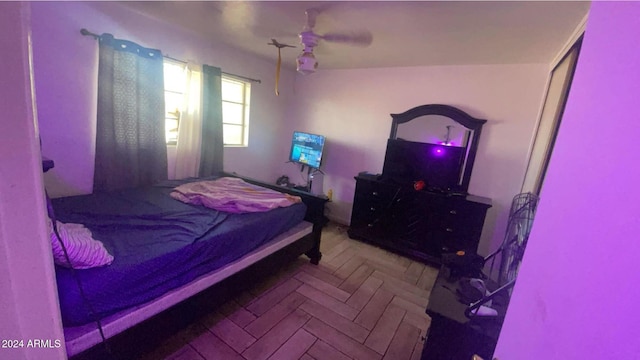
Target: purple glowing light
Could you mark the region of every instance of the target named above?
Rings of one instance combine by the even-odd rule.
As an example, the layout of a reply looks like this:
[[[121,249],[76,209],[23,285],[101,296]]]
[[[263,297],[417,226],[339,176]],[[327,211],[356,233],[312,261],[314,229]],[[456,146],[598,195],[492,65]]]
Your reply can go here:
[[[435,147],[433,150],[433,155],[436,156],[440,156],[444,155],[445,152],[443,147]]]

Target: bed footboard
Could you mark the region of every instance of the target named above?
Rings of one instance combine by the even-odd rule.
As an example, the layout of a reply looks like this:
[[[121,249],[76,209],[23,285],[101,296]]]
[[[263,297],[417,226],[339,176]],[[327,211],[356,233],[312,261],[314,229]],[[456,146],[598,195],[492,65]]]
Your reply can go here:
[[[314,254],[317,240],[311,229],[313,225],[305,222],[285,234],[281,235],[282,239],[271,245],[280,249],[273,252],[263,251],[270,254],[255,261],[255,256],[251,255],[232,265],[213,273],[200,278],[193,282],[171,292],[156,300],[151,304],[146,304],[132,313],[121,315],[115,315],[110,319],[103,319],[103,326],[111,353],[104,344],[100,343],[100,337],[94,325],[89,329],[65,329],[65,337],[71,335],[74,339],[67,338],[67,350],[72,360],[95,360],[134,359],[160,345],[166,339],[209,313],[214,309],[264,279],[282,269],[283,264],[293,263],[301,254]],[[140,322],[140,316],[147,319]],[[167,303],[174,304],[167,307]]]

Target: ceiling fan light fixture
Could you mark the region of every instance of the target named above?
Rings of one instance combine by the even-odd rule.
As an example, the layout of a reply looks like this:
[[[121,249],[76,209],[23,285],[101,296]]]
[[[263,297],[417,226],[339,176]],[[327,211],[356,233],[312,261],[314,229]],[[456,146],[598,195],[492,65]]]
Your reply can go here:
[[[300,42],[303,47],[303,51],[296,59],[297,67],[297,71],[305,75],[314,73],[319,65],[313,54],[313,49],[319,44],[320,40],[329,42],[333,42],[364,46],[369,46],[372,41],[372,35],[368,30],[346,33],[326,33],[322,35],[315,33],[313,29],[316,23],[316,18],[319,12],[318,9],[311,8],[306,11],[307,21],[301,32],[298,34]]]
[[[312,52],[307,51],[303,51],[296,59],[297,67],[297,71],[302,74],[305,75],[311,74],[315,72],[318,66],[318,62]]]

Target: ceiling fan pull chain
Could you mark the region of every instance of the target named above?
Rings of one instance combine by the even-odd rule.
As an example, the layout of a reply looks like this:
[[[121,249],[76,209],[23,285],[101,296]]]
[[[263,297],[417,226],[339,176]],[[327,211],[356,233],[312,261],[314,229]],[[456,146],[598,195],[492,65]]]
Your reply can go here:
[[[276,69],[275,89],[276,96],[279,96],[279,89],[278,91],[279,83],[280,72],[281,62],[281,49],[282,48],[278,47],[278,57]]]

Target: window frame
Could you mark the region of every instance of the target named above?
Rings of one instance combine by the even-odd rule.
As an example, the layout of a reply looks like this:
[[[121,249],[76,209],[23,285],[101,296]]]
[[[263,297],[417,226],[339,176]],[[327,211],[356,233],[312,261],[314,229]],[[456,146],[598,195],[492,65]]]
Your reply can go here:
[[[222,124],[224,129],[224,125],[231,126],[241,126],[241,143],[227,143],[224,137],[224,130],[223,133],[223,143],[225,147],[248,147],[248,141],[250,106],[250,101],[251,83],[243,79],[225,74],[223,74],[221,81],[226,81],[243,85],[242,86],[242,102],[222,100],[222,104],[227,103],[239,105],[242,105],[242,118],[240,124],[236,122],[226,122],[223,115]]]
[[[244,79],[227,74],[222,74],[221,78],[221,82],[228,82],[240,85],[242,89],[242,93],[241,102],[226,100],[221,100],[221,107],[225,103],[240,105],[242,109],[240,121],[233,122],[225,121],[224,114],[222,119],[223,137],[223,147],[248,147],[250,107],[251,82]],[[167,93],[181,95],[183,104],[186,90],[184,88],[182,92],[173,90],[167,89],[166,85],[167,83],[165,78],[164,92],[165,98],[165,137],[167,146],[177,146],[178,139],[172,140],[167,136],[169,133],[166,128],[167,121],[176,121],[178,130],[178,138],[181,119],[181,109],[176,109],[176,111],[169,111],[166,106]],[[224,133],[224,126],[240,126],[240,143],[227,143]],[[163,61],[163,66],[178,66],[184,68],[186,64],[176,60],[165,58]]]

